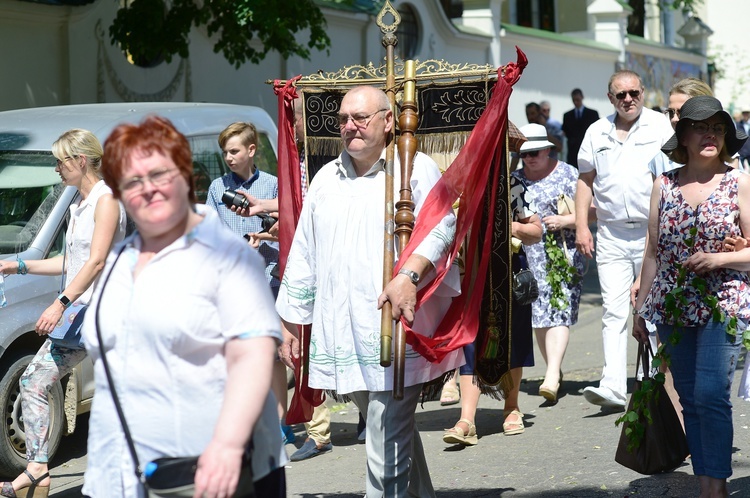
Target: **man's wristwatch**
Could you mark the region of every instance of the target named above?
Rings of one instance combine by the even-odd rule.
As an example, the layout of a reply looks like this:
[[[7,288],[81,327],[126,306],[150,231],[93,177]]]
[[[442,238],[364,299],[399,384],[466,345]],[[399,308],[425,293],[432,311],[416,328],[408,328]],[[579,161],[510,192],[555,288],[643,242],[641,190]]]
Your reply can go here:
[[[408,276],[414,285],[418,285],[420,279],[420,275],[416,272],[411,270],[406,269],[403,269],[399,270],[398,274],[402,274]]]
[[[63,294],[60,294],[57,298],[60,303],[67,309],[71,304],[71,302],[69,298]]]

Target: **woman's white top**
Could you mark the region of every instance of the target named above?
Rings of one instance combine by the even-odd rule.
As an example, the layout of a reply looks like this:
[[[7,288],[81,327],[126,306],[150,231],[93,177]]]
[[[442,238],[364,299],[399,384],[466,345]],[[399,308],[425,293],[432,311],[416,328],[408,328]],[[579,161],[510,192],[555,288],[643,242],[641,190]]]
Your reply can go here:
[[[137,232],[116,247],[110,254],[84,323],[83,337],[95,368],[96,390],[89,423],[88,458],[83,494],[96,498],[109,497],[140,497],[129,451],[113,402],[103,367],[95,327],[97,311],[108,362],[141,465],[162,456],[192,456],[201,454],[211,439],[223,403],[227,368],[224,352],[228,341],[268,336],[281,341],[280,320],[274,309],[273,298],[264,275],[264,262],[258,254],[222,224],[215,212],[202,206],[196,206],[204,219],[190,232],[156,254],[133,281],[133,270],[138,259],[142,242]],[[256,481],[286,463],[274,396],[269,393],[265,398],[263,410],[254,428],[253,472]],[[112,268],[117,252],[125,246],[108,282],[104,280]],[[247,395],[255,393],[253,379],[247,379]]]
[[[111,189],[101,180],[96,183],[84,201],[78,196],[70,206],[70,219],[66,233],[65,266],[65,287],[69,286],[83,266],[90,258],[91,243],[93,238],[95,223],[94,215],[97,203],[103,195],[112,194]],[[122,241],[126,232],[126,214],[122,204],[118,202],[119,208],[119,215],[118,226],[113,239],[113,245]],[[96,281],[75,301],[81,304],[88,304],[91,298]]]

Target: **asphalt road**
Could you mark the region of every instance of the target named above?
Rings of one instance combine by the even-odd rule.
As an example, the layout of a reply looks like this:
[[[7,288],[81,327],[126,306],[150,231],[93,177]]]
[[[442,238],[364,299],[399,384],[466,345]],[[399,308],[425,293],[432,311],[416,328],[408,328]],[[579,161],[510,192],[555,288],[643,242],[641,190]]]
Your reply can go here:
[[[570,344],[563,366],[565,377],[560,400],[551,407],[537,393],[544,371],[543,359],[536,349],[537,366],[525,370],[521,388],[520,403],[527,429],[522,435],[504,436],[502,432],[502,403],[484,397],[480,400],[476,423],[480,438],[477,446],[466,448],[447,445],[442,441],[443,428],[452,426],[459,417],[459,405],[442,407],[438,401],[429,401],[417,409],[416,418],[423,442],[434,486],[440,498],[511,497],[541,498],[638,497],[698,497],[698,485],[688,461],[672,473],[655,476],[643,476],[619,465],[613,459],[621,428],[614,425],[617,414],[604,412],[586,402],[581,393],[586,386],[597,384],[601,369],[601,304],[594,264],[587,273],[578,324],[572,328]],[[288,496],[298,498],[330,497],[351,498],[363,496],[365,483],[365,450],[356,438],[357,412],[353,405],[329,402],[332,409],[332,452],[301,462],[289,464],[287,468]],[[85,429],[64,441],[65,450],[52,461],[53,488],[49,496],[70,498],[79,497],[85,465]],[[734,474],[729,482],[730,496],[737,498],[750,498],[750,403],[733,396],[735,429],[733,461]],[[297,443],[286,447],[290,455],[304,440],[304,426],[296,426]],[[629,373],[632,377],[636,345],[631,339],[629,349]],[[735,394],[744,363],[739,364],[733,388]],[[85,428],[87,417],[82,417],[79,422]]]

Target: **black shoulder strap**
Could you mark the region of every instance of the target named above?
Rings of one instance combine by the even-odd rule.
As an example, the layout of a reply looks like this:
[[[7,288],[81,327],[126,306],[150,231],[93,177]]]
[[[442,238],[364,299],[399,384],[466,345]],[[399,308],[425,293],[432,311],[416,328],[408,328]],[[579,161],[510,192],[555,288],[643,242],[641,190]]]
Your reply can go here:
[[[121,423],[134,466],[134,472],[139,482],[145,486],[145,481],[143,474],[137,455],[134,443],[128,426],[124,414],[121,404],[117,395],[114,382],[112,377],[103,343],[99,321],[99,312],[105,289],[109,279],[122,253],[126,246],[124,244],[118,252],[116,257],[108,273],[102,283],[95,312],[95,327],[101,359],[110,389],[111,394],[119,419]]]

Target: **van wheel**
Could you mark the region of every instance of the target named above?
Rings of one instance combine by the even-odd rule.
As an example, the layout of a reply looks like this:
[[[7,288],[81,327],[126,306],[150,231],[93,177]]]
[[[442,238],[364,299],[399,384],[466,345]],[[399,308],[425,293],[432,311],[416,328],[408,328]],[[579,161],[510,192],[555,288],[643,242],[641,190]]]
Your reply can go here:
[[[2,408],[2,429],[0,433],[0,475],[14,478],[26,468],[26,441],[20,395],[19,379],[34,355],[27,352],[17,352],[8,354],[2,358],[2,362],[10,367],[0,370],[0,408]],[[54,383],[49,394],[50,416],[50,425],[48,441],[48,452],[50,461],[58,449],[61,440],[65,421],[63,410],[63,391],[59,381]]]

